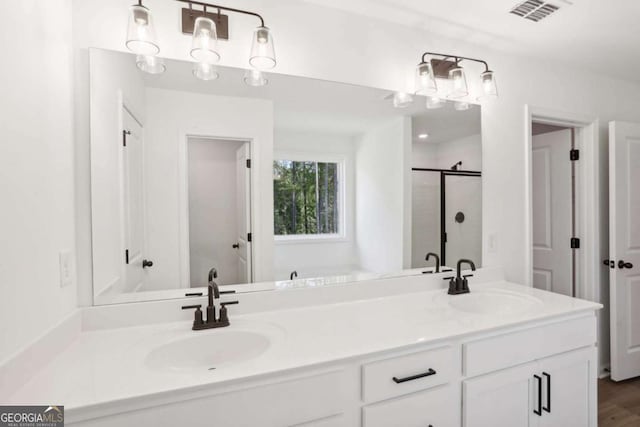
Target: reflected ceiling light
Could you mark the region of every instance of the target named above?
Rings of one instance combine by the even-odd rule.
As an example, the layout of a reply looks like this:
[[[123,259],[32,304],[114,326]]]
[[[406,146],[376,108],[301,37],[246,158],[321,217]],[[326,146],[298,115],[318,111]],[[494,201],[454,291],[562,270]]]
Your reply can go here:
[[[429,135],[426,133],[422,133],[418,135],[418,138],[421,139],[427,139]]]
[[[262,25],[254,30],[250,55],[249,62],[254,68],[261,70],[271,69],[275,67],[276,63],[274,45],[272,35],[270,29]]]
[[[454,104],[454,109],[457,111],[464,111],[469,109],[470,108],[470,104],[468,102],[460,101],[456,101]]]
[[[444,80],[449,91],[447,97],[453,99],[466,98],[469,94],[469,89],[466,77],[466,70],[460,64],[466,61],[478,63],[484,65],[484,70],[480,75],[480,84],[481,94],[476,98],[481,100],[498,97],[495,73],[489,69],[487,62],[483,60],[447,54],[424,52],[416,71],[416,93],[431,96],[432,99],[427,98],[427,108],[439,108],[443,102],[438,94],[439,79]],[[458,110],[466,109],[463,102],[454,106]]]
[[[416,67],[415,82],[415,93],[421,95],[432,95],[437,93],[437,86],[432,66],[430,62],[422,62]]]
[[[198,62],[203,62],[211,64],[218,62],[220,60],[220,56],[217,50],[217,35],[215,22],[211,19],[204,16],[199,16],[195,21],[190,54],[191,57]]]
[[[268,80],[260,70],[250,69],[251,70],[246,70],[243,79],[246,85],[257,87],[266,85],[268,82]]]
[[[413,101],[413,97],[409,94],[405,92],[396,92],[393,96],[393,106],[396,108],[405,108],[410,105]]]
[[[498,98],[498,93],[497,86],[495,78],[493,71],[487,70],[481,74],[482,91],[483,92],[479,99],[494,98]]]
[[[443,107],[445,102],[444,100],[437,96],[428,96],[426,100],[426,108],[429,109],[437,109]]]
[[[197,78],[205,81],[214,80],[218,78],[219,76],[217,71],[215,65],[205,62],[201,62],[197,63],[194,63],[193,71],[193,75]]]
[[[156,56],[137,55],[136,60],[136,66],[142,71],[149,74],[161,74],[166,71],[166,67],[163,59]]]
[[[159,53],[160,49],[156,37],[151,11],[143,5],[141,0],[137,4],[130,7],[129,12],[126,46],[131,52],[141,55],[155,55]]]

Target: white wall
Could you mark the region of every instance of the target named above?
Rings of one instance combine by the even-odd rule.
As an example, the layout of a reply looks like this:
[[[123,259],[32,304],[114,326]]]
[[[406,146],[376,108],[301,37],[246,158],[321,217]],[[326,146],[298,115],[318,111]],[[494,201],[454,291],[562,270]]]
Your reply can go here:
[[[407,205],[410,210],[410,204],[403,189],[411,187],[405,183],[409,166],[406,153],[410,151],[411,132],[410,118],[403,117],[386,122],[358,137],[356,148],[356,238],[359,263],[365,271],[384,272],[401,270],[405,262],[406,246],[404,229]]]
[[[118,291],[124,284],[124,245],[122,203],[122,153],[124,148],[120,142],[122,138],[122,107],[127,108],[142,125],[144,130],[146,126],[144,85],[140,74],[134,64],[118,54],[92,49],[89,60],[93,71],[90,76],[91,106],[90,110],[91,128],[91,186],[93,253],[93,275],[94,291],[96,295],[106,291]]]
[[[4,65],[0,69],[0,79],[3,83],[0,105],[0,127],[2,134],[0,149],[0,323],[0,365],[8,357],[49,329],[76,307],[76,285],[60,288],[58,255],[60,251],[74,251],[74,221],[73,68],[71,24],[71,0],[45,1],[25,0],[17,2],[0,2],[0,43]]]
[[[162,289],[180,288],[185,272],[181,270],[181,264],[185,264],[181,247],[186,230],[180,230],[181,224],[186,225],[181,197],[181,183],[186,175],[185,156],[179,145],[184,143],[184,135],[205,136],[221,139],[237,139],[251,142],[252,172],[252,211],[255,219],[260,219],[253,224],[254,274],[255,281],[271,280],[273,270],[273,191],[261,191],[265,183],[272,186],[273,138],[273,106],[271,101],[244,98],[215,96],[150,88],[146,88],[146,162],[148,229],[148,253],[155,266],[149,271],[149,282],[156,284]]]
[[[291,157],[291,154],[329,160],[343,160],[345,165],[344,176],[345,181],[344,210],[345,239],[326,241],[318,240],[311,242],[289,241],[276,241],[274,252],[274,272],[276,280],[284,280],[289,278],[292,271],[298,271],[298,277],[314,277],[346,273],[360,268],[357,264],[355,244],[355,226],[354,222],[355,208],[354,188],[355,184],[355,146],[353,136],[345,134],[305,132],[276,129],[274,143],[274,159]]]
[[[209,269],[214,267],[218,270],[218,284],[238,284],[238,252],[231,246],[238,241],[238,198],[245,196],[237,193],[237,167],[236,152],[245,142],[197,138],[189,138],[188,143],[189,211],[189,237],[190,283],[192,287],[206,286]],[[151,290],[156,290],[154,285]]]
[[[413,142],[411,159],[412,167],[419,168],[425,168],[448,169],[459,161],[463,161],[462,170],[482,171],[482,135],[476,134],[436,144],[429,143],[428,141]]]
[[[608,253],[607,211],[606,207],[607,147],[606,121],[615,119],[640,122],[640,87],[637,83],[625,82],[564,65],[555,61],[534,60],[491,50],[480,37],[471,32],[466,34],[464,40],[452,40],[427,31],[336,11],[293,0],[237,0],[234,6],[258,11],[263,14],[274,32],[278,62],[277,72],[299,75],[397,90],[410,90],[414,68],[424,50],[451,52],[486,59],[497,74],[500,98],[482,108],[483,159],[483,204],[484,265],[504,267],[508,279],[521,282],[528,280],[524,260],[526,252],[525,180],[524,111],[525,104],[594,116],[600,119],[601,135],[599,150],[601,157],[600,183],[601,209],[601,251],[599,259],[604,259]],[[74,0],[74,39],[78,48],[92,46],[124,50],[126,12],[131,1]],[[148,0],[148,6],[154,10],[163,56],[188,60],[189,37],[179,33],[179,3]],[[233,16],[231,20],[231,42],[220,42],[223,65],[246,67],[250,33],[257,23],[252,19]],[[78,188],[79,212],[85,213],[79,224],[86,225],[88,186]],[[79,182],[88,182],[87,155],[78,160],[86,164],[77,166]],[[85,122],[78,124],[78,144],[86,143],[88,130]],[[77,69],[80,89],[86,72],[80,51]],[[88,248],[86,226],[80,230],[79,242],[84,250]],[[601,294],[608,293],[607,272],[602,269]],[[80,277],[86,277],[91,265],[85,263],[80,266]],[[494,238],[495,246],[491,251],[486,244],[489,234]],[[79,97],[80,118],[86,101]],[[340,31],[327,31],[327,28],[340,28]],[[85,153],[81,144],[77,152]]]

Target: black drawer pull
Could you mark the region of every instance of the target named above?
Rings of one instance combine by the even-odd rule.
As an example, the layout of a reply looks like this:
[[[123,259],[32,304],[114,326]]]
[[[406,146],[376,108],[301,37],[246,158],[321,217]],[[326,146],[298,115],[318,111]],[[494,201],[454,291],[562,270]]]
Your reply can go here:
[[[534,375],[534,379],[536,380],[537,392],[538,401],[537,404],[537,409],[533,410],[534,414],[541,416],[542,414],[542,377],[538,376],[539,375]]]
[[[549,413],[551,412],[551,377],[549,373],[543,372],[543,376],[545,376],[547,380],[547,403],[546,407],[542,407],[543,410]]]
[[[395,377],[392,378],[395,383],[399,384],[405,382],[414,380],[434,375],[436,374],[436,371],[430,368],[427,372],[407,377],[403,378],[399,378]]]

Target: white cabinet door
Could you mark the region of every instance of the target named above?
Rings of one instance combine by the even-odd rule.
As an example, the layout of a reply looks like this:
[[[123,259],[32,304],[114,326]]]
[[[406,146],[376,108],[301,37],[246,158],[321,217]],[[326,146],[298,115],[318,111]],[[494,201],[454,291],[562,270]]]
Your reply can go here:
[[[538,364],[534,361],[523,365],[489,374],[463,382],[463,427],[525,427],[538,426],[539,416],[533,413],[533,409],[538,407],[537,395],[532,392],[538,385],[534,378]]]
[[[596,426],[596,386],[595,382],[596,374],[596,349],[593,347],[564,354],[540,360],[538,370],[543,379],[542,384],[542,413],[539,426],[544,427],[581,427]]]

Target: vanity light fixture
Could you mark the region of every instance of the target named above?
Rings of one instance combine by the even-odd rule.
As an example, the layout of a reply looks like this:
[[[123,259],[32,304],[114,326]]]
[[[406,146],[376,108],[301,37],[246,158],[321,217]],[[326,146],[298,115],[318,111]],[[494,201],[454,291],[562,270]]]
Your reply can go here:
[[[274,68],[276,64],[275,51],[272,32],[266,25],[261,15],[250,11],[191,0],[175,0],[189,5],[181,11],[183,33],[192,35],[190,55],[195,61],[193,72],[195,76],[204,80],[212,80],[218,77],[215,65],[221,58],[216,44],[219,39],[228,40],[229,28],[228,16],[221,13],[223,11],[249,15],[258,18],[260,24],[253,32],[249,63],[254,70],[264,70]],[[151,11],[142,4],[142,0],[130,7],[126,46],[131,51],[139,55],[136,61],[137,66],[143,71],[155,74],[163,72],[165,68],[160,59],[156,61],[152,59],[161,51],[157,40]],[[248,83],[245,75],[245,82],[254,86],[260,86],[266,84],[267,80],[260,74],[253,74]],[[201,6],[202,10],[194,10],[194,6]],[[216,10],[218,13],[211,13],[207,9]]]
[[[142,4],[142,0],[139,0],[137,4],[132,5],[129,10],[128,28],[127,32],[126,47],[131,51],[139,55],[152,56],[158,54],[160,50],[157,40],[151,11]]]
[[[487,62],[483,60],[454,55],[428,52],[422,54],[421,60],[416,69],[416,79],[415,88],[416,94],[427,95],[427,109],[438,108],[443,105],[442,95],[454,99],[466,98],[470,94],[466,78],[466,70],[460,65],[465,61],[475,62],[484,65],[485,69],[480,75],[481,93],[476,99],[480,100],[498,97],[495,73],[489,69]],[[437,79],[443,79],[450,90],[444,95],[438,86]],[[456,110],[463,110],[468,108],[468,103],[460,102],[455,105]]]

